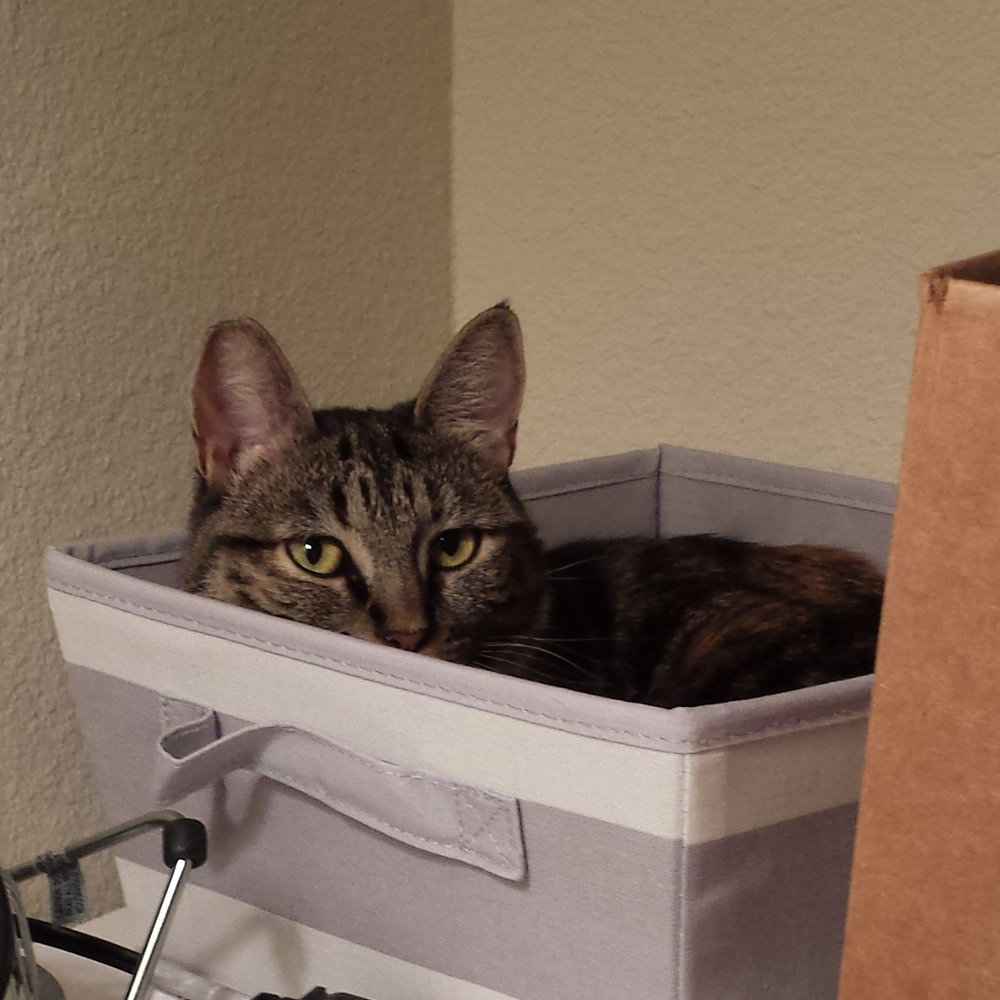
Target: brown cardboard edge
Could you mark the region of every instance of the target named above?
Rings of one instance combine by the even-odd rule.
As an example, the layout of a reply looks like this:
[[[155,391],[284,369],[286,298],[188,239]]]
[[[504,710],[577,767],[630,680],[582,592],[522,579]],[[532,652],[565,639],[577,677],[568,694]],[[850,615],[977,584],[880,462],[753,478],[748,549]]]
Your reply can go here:
[[[952,282],[958,281],[964,284],[995,287],[1000,285],[1000,249],[998,249],[928,269],[921,277],[921,299],[939,309],[944,307]]]

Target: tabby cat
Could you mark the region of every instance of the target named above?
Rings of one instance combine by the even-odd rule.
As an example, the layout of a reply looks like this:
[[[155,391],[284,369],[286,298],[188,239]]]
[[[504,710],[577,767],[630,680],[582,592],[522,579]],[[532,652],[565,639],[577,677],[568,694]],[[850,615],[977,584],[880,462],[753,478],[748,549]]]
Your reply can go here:
[[[872,669],[881,602],[882,576],[866,559],[843,550],[809,545],[773,547],[710,536],[577,542],[546,552],[508,479],[525,379],[519,323],[503,303],[475,317],[455,336],[414,399],[385,410],[331,409],[313,412],[292,368],[266,330],[250,318],[225,322],[210,330],[192,385],[193,421],[198,473],[183,567],[183,585],[193,592],[406,650],[618,699],[668,707],[737,700],[867,673]]]

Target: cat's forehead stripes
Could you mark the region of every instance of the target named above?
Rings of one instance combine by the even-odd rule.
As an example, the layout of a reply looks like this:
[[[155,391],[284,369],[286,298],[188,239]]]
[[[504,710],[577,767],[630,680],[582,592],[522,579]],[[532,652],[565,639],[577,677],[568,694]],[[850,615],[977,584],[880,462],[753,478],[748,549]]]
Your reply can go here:
[[[342,416],[341,425],[329,436],[326,451],[331,461],[324,470],[331,480],[328,492],[335,517],[346,526],[359,527],[373,516],[412,514],[428,516],[431,496],[428,471],[420,468],[422,456],[419,443],[408,429],[400,426],[386,426],[384,419],[376,420],[370,411]]]
[[[401,429],[394,429],[390,434],[390,442],[398,458],[403,461],[409,461],[413,456],[413,447],[406,434]]]
[[[360,530],[363,523],[373,518],[408,516],[411,512],[422,522],[460,521],[471,518],[484,527],[499,526],[520,519],[507,498],[496,487],[495,479],[483,480],[483,469],[477,469],[468,452],[452,439],[430,434],[412,424],[412,413],[406,405],[390,411],[337,409],[318,412],[316,423],[321,436],[315,443],[315,456],[305,470],[312,489],[328,497],[337,520]]]
[[[363,503],[366,508],[372,507],[372,494],[371,481],[369,477],[366,473],[361,473],[357,478],[357,489]]]
[[[350,523],[347,498],[343,487],[339,481],[336,481],[331,484],[329,493],[333,508],[333,512],[336,518],[344,525],[349,527]]]

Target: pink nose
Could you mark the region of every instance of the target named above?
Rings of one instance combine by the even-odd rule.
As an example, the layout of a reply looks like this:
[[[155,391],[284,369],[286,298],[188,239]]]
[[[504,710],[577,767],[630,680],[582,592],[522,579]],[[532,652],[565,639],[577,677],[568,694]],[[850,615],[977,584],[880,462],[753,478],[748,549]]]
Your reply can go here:
[[[387,645],[411,651],[416,651],[423,645],[427,638],[428,630],[423,628],[418,630],[407,631],[390,630],[385,633],[384,638]]]

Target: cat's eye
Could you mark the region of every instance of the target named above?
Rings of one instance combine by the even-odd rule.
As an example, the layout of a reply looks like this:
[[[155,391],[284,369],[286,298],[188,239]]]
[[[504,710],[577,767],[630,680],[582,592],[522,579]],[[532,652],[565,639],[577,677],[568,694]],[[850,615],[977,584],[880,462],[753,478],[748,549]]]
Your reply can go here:
[[[439,567],[445,569],[455,569],[469,562],[477,553],[480,541],[480,533],[476,529],[464,528],[447,530],[436,537],[431,544],[430,551],[431,560]]]
[[[344,568],[345,560],[343,548],[336,541],[330,538],[314,536],[299,540],[293,540],[286,543],[287,552],[296,565],[310,573],[322,576],[333,576]]]

